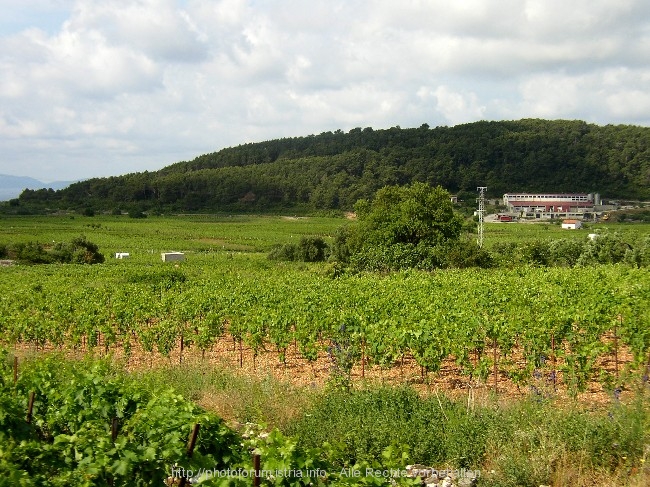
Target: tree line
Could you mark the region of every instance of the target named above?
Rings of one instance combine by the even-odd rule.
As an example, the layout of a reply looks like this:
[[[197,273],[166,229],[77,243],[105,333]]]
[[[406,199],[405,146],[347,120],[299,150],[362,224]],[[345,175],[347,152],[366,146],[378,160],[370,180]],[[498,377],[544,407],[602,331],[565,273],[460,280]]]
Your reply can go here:
[[[487,186],[489,196],[498,197],[507,192],[597,192],[609,198],[626,199],[650,199],[650,128],[624,125],[600,126],[579,121],[526,119],[517,121],[479,122],[447,127],[394,128],[375,130],[370,127],[245,144],[170,165],[157,171],[86,180],[57,191],[51,189],[25,190],[18,198],[2,205],[5,212],[64,210],[179,212],[318,210],[351,210],[359,199],[371,199],[377,190],[388,185],[403,185],[418,182],[441,187],[474,204],[476,186]]]
[[[627,239],[617,233],[600,232],[592,235],[587,239],[563,238],[546,241],[537,239],[518,243],[510,242],[497,242],[489,249],[481,247],[473,237],[473,229],[468,229],[459,213],[454,210],[449,193],[440,186],[433,188],[422,182],[404,186],[387,186],[379,190],[372,201],[361,199],[355,205],[357,222],[339,227],[330,246],[321,237],[305,236],[297,244],[291,243],[275,246],[268,255],[269,259],[312,262],[329,260],[337,265],[330,270],[334,275],[346,270],[387,272],[414,268],[424,270],[479,267],[485,268],[500,267],[513,268],[519,266],[559,267],[582,267],[603,264],[625,264],[635,267],[650,267],[650,237],[642,234]]]

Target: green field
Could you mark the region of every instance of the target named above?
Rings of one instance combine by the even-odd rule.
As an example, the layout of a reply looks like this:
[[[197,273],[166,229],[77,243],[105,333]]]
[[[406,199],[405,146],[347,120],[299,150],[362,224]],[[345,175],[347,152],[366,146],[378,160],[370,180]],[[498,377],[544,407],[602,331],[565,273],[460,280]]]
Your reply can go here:
[[[0,266],[0,341],[22,359],[31,355],[37,369],[11,389],[11,364],[7,361],[2,384],[17,402],[0,402],[0,424],[13,432],[30,389],[44,391],[42,381],[55,381],[57,360],[71,369],[58,380],[92,410],[96,405],[74,387],[94,390],[103,379],[73,376],[75,367],[60,355],[39,366],[42,351],[54,349],[69,353],[128,358],[136,354],[163,360],[165,367],[131,373],[149,393],[173,384],[189,400],[217,399],[235,422],[264,422],[300,439],[289,461],[303,466],[309,447],[328,468],[350,467],[390,448],[380,468],[400,461],[402,452],[411,451],[409,462],[434,462],[440,466],[496,470],[493,476],[478,485],[590,485],[603,474],[621,485],[643,485],[650,475],[644,468],[650,449],[647,378],[650,355],[650,276],[647,269],[621,264],[570,268],[525,266],[507,268],[396,272],[388,274],[338,272],[332,263],[271,262],[266,255],[275,244],[298,242],[303,235],[319,235],[330,241],[339,225],[351,223],[343,218],[199,215],[134,219],[123,216],[0,217],[0,244],[34,241],[49,244],[84,235],[106,255],[106,263],[95,265],[52,264]],[[208,352],[223,342],[249,355],[291,368],[298,363],[327,366],[326,384],[295,389],[272,378],[247,377],[214,362],[190,362],[172,367],[184,346],[186,356]],[[495,243],[571,238],[584,239],[593,231],[614,231],[634,241],[650,233],[647,225],[594,225],[578,231],[566,231],[553,224],[486,224],[485,239],[488,249]],[[382,389],[358,379],[360,368],[388,371],[401,367],[405,361],[418,367],[417,376],[409,378],[425,396],[421,397],[403,385]],[[97,467],[102,474],[86,485],[108,485],[121,475],[139,475],[135,460],[126,466],[113,451],[110,466],[80,463],[72,478],[76,482]],[[56,415],[59,407],[72,414],[81,403],[55,394],[59,405],[48,409],[41,398],[39,418],[64,436],[72,433],[59,423],[79,424]],[[402,435],[396,421],[420,430],[433,420],[447,428],[448,444],[425,435]],[[462,399],[448,399],[437,387],[446,376],[455,376]],[[271,459],[294,441],[278,437],[263,450]],[[327,447],[328,434],[317,433],[319,423],[345,437],[343,444]],[[184,262],[162,263],[160,251],[185,251]],[[201,412],[188,405],[183,411],[186,430]],[[485,404],[473,405],[472,390],[483,391]],[[123,373],[124,362],[117,362],[117,372],[102,370],[98,377]],[[48,441],[48,434],[33,430],[33,441]],[[131,394],[134,386],[118,384],[119,394]],[[584,406],[597,391],[599,407]],[[130,259],[112,259],[114,252],[129,252]],[[110,420],[105,411],[94,435]],[[366,414],[372,415],[366,424],[353,419]],[[167,457],[178,460],[182,446]],[[238,442],[222,431],[223,442]],[[134,432],[146,428],[133,419]],[[393,401],[409,414],[389,407]],[[208,422],[218,429],[218,421],[211,416]],[[20,477],[22,469],[6,470]],[[571,462],[583,464],[577,472]]]
[[[345,220],[336,218],[304,217],[198,215],[151,217],[143,219],[132,219],[125,216],[102,216],[90,217],[76,216],[0,217],[1,243],[36,241],[45,243],[53,241],[66,241],[82,233],[98,245],[107,256],[117,252],[131,252],[136,255],[147,253],[173,250],[191,252],[237,251],[256,252],[267,252],[273,244],[297,241],[304,235],[318,235],[329,236]]]
[[[544,240],[562,238],[586,239],[590,233],[606,232],[617,233],[626,238],[636,239],[641,236],[650,235],[650,225],[642,223],[635,224],[609,223],[604,222],[596,223],[585,223],[581,229],[575,230],[562,229],[560,223],[486,223],[484,231],[485,244],[488,248],[496,242],[519,242],[537,239]]]
[[[44,242],[67,240],[82,233],[98,244],[103,252],[108,255],[118,251],[146,252],[152,250],[156,252],[170,250],[206,252],[224,250],[239,250],[253,252],[267,252],[272,245],[297,241],[304,235],[331,236],[340,225],[350,224],[348,219],[331,217],[224,215],[151,216],[144,219],[133,219],[123,216],[11,216],[1,215],[0,220],[0,243],[35,241]],[[485,244],[488,248],[496,242],[518,242],[532,239],[575,238],[586,239],[588,234],[600,231],[618,232],[623,235],[650,235],[650,224],[588,223],[581,229],[573,231],[563,230],[559,224],[537,223],[486,223],[484,233]]]

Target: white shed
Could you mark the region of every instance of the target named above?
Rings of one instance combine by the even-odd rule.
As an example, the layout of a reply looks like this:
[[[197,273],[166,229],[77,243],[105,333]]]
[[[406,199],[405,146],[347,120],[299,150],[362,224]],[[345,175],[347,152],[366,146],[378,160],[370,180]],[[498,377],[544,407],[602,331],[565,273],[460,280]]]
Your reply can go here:
[[[183,261],[184,259],[184,253],[180,252],[165,252],[161,253],[162,262]]]
[[[115,254],[115,258],[118,259],[123,259],[131,257],[129,253],[119,252]]]
[[[566,219],[568,220],[563,220],[562,224],[562,228],[565,229],[573,229],[573,230],[581,228],[582,224],[580,220],[576,220],[570,219],[572,220]]]

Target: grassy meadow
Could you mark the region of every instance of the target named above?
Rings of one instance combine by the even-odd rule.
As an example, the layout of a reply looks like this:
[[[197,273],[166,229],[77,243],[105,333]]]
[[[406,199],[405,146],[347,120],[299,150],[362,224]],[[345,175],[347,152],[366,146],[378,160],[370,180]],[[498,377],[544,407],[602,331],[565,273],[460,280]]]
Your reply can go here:
[[[35,241],[43,243],[68,240],[81,234],[97,244],[107,256],[119,252],[130,252],[135,256],[145,253],[168,251],[203,252],[233,251],[250,252],[267,252],[273,244],[297,241],[304,235],[316,235],[329,236],[345,220],[337,218],[316,217],[224,215],[149,216],[140,220],[123,216],[60,216],[0,217],[3,243]]]
[[[342,217],[240,215],[207,215],[151,216],[141,219],[109,215],[88,217],[76,215],[20,216],[0,215],[0,243],[36,241],[44,243],[67,240],[82,234],[97,244],[107,256],[120,251],[138,254],[173,250],[191,252],[241,251],[250,253],[268,252],[272,245],[298,241],[302,236],[311,235],[331,237],[339,226],[352,223]],[[488,249],[496,242],[517,242],[536,239],[544,240],[556,238],[587,238],[587,234],[599,231],[617,232],[623,235],[646,235],[650,233],[650,224],[598,223],[586,223],[582,229],[569,231],[562,229],[559,223],[484,223],[484,242]]]

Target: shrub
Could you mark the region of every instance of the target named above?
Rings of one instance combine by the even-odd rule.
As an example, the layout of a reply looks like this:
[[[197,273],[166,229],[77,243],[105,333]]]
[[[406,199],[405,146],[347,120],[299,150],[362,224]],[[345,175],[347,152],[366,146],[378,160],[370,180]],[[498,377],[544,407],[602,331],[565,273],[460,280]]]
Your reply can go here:
[[[533,241],[527,242],[519,246],[522,260],[526,263],[541,266],[547,266],[550,261],[550,250],[548,241],[535,240]]]
[[[145,213],[139,210],[130,210],[128,214],[129,218],[139,219],[146,218],[147,216]]]
[[[43,245],[36,242],[29,242],[25,243],[20,243],[14,244],[9,252],[10,256],[19,261],[35,264],[51,263],[53,260],[52,256],[47,253],[44,248]]]
[[[646,267],[650,266],[650,236],[648,236],[636,243],[633,251],[627,253],[625,260],[628,263],[637,267]]]
[[[584,242],[576,239],[560,239],[550,242],[549,247],[549,263],[557,266],[572,267],[576,265],[585,248]]]
[[[464,268],[475,267],[488,268],[493,267],[494,263],[492,256],[488,251],[478,246],[475,241],[467,240],[461,240],[445,247],[444,266],[448,268]]]
[[[298,252],[296,244],[284,244],[274,246],[268,255],[269,260],[293,261],[296,260]]]
[[[83,235],[75,238],[69,243],[57,243],[52,250],[51,254],[55,261],[66,263],[89,264],[103,263],[106,258],[100,253],[97,245],[89,241]]]
[[[328,252],[328,245],[321,237],[311,236],[306,236],[301,238],[297,248],[297,259],[306,262],[321,262],[326,260]]]
[[[330,258],[338,262],[345,263],[349,263],[352,255],[351,245],[351,241],[354,231],[352,227],[348,225],[345,225],[338,228],[335,233],[331,250]]]
[[[55,244],[51,250],[47,251],[43,245],[36,242],[18,243],[5,247],[5,253],[7,257],[26,263],[35,264],[43,264],[56,262],[63,263],[95,264],[104,262],[105,258],[100,252],[97,245],[87,240],[84,236],[74,238],[70,243],[59,242]]]
[[[281,245],[275,245],[267,256],[271,260],[314,262],[321,262],[327,259],[329,246],[321,237],[308,236],[302,238],[298,244],[289,243]]]
[[[499,241],[494,243],[491,249],[491,253],[493,261],[498,267],[512,267],[518,263],[517,245],[513,242],[505,242]]]
[[[628,253],[632,252],[632,247],[629,243],[625,242],[619,234],[615,233],[613,234],[602,234],[593,240],[590,240],[585,247],[584,251],[577,262],[578,265],[611,264],[622,262],[626,259]]]

